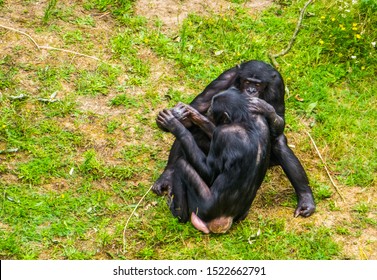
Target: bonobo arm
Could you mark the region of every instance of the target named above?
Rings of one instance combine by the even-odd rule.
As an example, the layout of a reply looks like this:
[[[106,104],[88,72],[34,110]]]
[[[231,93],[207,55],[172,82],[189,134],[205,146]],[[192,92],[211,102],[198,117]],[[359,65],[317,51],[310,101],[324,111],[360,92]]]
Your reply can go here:
[[[238,66],[237,66],[223,72],[220,76],[211,82],[204,90],[204,91],[194,98],[194,100],[189,104],[200,113],[203,114],[207,111],[210,106],[211,102],[213,96],[221,92],[222,91],[227,89],[233,85],[236,79],[238,72]],[[193,123],[188,119],[182,119],[180,120],[184,125],[185,127],[189,128]],[[165,130],[161,125],[157,121],[157,125],[160,129]],[[207,134],[207,131],[203,131]]]
[[[273,106],[272,106],[262,99],[253,97],[248,99],[249,105],[249,110],[253,113],[257,113],[263,115],[266,119],[269,125],[270,133],[274,138],[275,138],[282,134],[284,130],[284,119],[277,114]]]
[[[216,127],[215,126],[208,118],[197,111],[196,109],[189,105],[187,105],[183,103],[178,103],[178,105],[173,108],[172,111],[173,115],[177,118],[185,125],[186,122],[181,121],[187,119],[189,120],[196,125],[201,128],[202,131],[205,132],[208,137],[211,138]]]
[[[165,128],[171,132],[180,142],[182,146],[188,161],[198,172],[202,178],[206,180],[210,178],[211,174],[211,170],[207,163],[207,157],[203,152],[198,146],[189,130],[187,130],[183,124],[176,118],[170,110],[164,110],[159,113],[156,121],[160,126]]]
[[[194,108],[202,114],[206,112],[210,106],[211,102],[213,96],[222,91],[227,89],[233,85],[236,79],[238,72],[238,65],[225,71],[217,78],[210,83],[204,90],[204,91],[197,96],[190,104]]]

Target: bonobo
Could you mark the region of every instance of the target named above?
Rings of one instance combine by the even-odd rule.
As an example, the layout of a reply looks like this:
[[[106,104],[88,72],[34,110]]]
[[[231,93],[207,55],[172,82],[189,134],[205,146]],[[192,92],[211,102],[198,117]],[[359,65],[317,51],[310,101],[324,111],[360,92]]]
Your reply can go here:
[[[205,114],[210,106],[212,98],[220,92],[232,87],[238,88],[243,94],[253,97],[259,97],[274,107],[277,114],[284,120],[285,109],[284,96],[284,83],[282,78],[278,71],[268,64],[257,60],[252,60],[229,69],[224,72],[207,86],[202,93],[193,100],[190,105],[202,114]],[[306,217],[310,216],[315,210],[315,205],[312,193],[307,176],[300,162],[287,144],[287,139],[283,133],[271,142],[271,153],[270,166],[279,165],[281,166],[294,188],[298,199],[298,204],[294,214],[296,218],[299,215]],[[171,192],[173,185],[173,176],[177,161],[183,156],[182,145],[177,139],[172,146],[166,168],[152,188],[155,193],[159,195],[166,191]],[[191,132],[201,150],[206,154],[208,153],[210,140],[208,136],[187,118],[183,123]],[[165,129],[158,123],[157,123],[160,128]]]
[[[214,96],[208,114],[211,122],[191,107],[179,107],[180,112],[172,110],[164,110],[157,116],[157,123],[162,127],[170,131],[181,144],[185,156],[177,160],[173,176],[172,191],[171,212],[182,221],[187,221],[190,215],[192,224],[199,230],[205,233],[224,233],[229,229],[233,222],[245,218],[253,200],[264,178],[269,163],[271,140],[280,135],[284,128],[284,120],[276,114],[274,108],[262,99],[254,98],[242,94],[235,87]],[[180,121],[176,116],[188,119],[200,128],[211,139],[208,156],[200,149],[192,134]]]

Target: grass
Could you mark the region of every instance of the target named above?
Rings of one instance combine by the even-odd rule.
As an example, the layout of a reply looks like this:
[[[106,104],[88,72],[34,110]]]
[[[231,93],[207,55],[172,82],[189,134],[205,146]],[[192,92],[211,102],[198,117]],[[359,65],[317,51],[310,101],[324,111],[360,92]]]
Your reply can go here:
[[[0,28],[0,35],[5,46],[0,58],[0,258],[8,259],[376,259],[377,208],[376,199],[377,150],[376,141],[376,42],[377,4],[375,0],[317,1],[310,5],[295,43],[288,54],[278,59],[279,67],[289,90],[286,96],[287,134],[291,145],[307,170],[318,208],[311,218],[291,218],[297,201],[293,189],[279,167],[270,170],[247,219],[236,225],[226,235],[203,235],[188,224],[180,224],[171,216],[165,198],[149,193],[131,219],[126,231],[127,253],[123,252],[123,230],[127,220],[139,201],[164,169],[173,137],[157,129],[155,118],[160,109],[174,106],[178,101],[189,102],[212,80],[226,69],[246,60],[257,59],[268,61],[268,52],[280,52],[290,40],[301,8],[305,1],[277,1],[262,11],[250,13],[244,1],[228,1],[230,9],[203,14],[192,6],[187,17],[176,26],[165,22],[162,14],[157,18],[148,16],[148,10],[136,9],[137,1],[89,0],[76,2],[51,0],[39,5],[32,1],[22,1],[16,4],[0,0],[0,12],[11,19],[10,25],[29,34],[41,45],[48,45],[98,57],[100,61],[59,51],[37,50],[23,35]],[[326,176],[323,166],[305,131],[312,135],[345,199],[341,200]],[[48,102],[52,95],[56,102]]]

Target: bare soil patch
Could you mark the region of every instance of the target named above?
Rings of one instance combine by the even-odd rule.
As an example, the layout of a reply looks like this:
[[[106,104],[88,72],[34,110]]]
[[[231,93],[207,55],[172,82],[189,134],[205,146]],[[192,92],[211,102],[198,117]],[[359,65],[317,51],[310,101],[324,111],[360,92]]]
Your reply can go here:
[[[138,14],[143,16],[150,20],[157,20],[157,19],[163,23],[163,28],[170,32],[178,29],[186,17],[190,14],[209,15],[214,13],[216,14],[220,14],[232,8],[232,3],[225,0],[218,0],[214,1],[206,0],[192,0],[188,1],[174,0],[139,0],[136,4],[136,10]],[[273,0],[253,0],[245,3],[245,6],[250,9],[251,14],[252,13],[260,11],[272,4]]]
[[[360,218],[354,209],[357,204],[363,201],[368,203],[377,201],[377,194],[360,187],[340,187],[345,200],[341,200],[334,190],[331,199],[339,210],[330,212],[327,200],[318,202],[316,214],[309,218],[293,218],[293,208],[281,206],[294,193],[293,189],[280,169],[269,170],[270,181],[261,189],[251,210],[250,219],[260,214],[266,217],[280,217],[286,220],[288,229],[305,230],[306,225],[323,226],[335,229],[347,228],[353,231],[343,234],[337,234],[333,236],[343,247],[343,253],[346,257],[360,259],[377,259],[377,232],[376,227],[352,228],[353,221]],[[82,131],[88,143],[88,148],[95,148],[101,157],[108,164],[122,164],[123,160],[119,158],[119,151],[127,145],[140,143],[140,139],[133,138],[136,124],[127,119],[127,114],[134,114],[121,107],[110,107],[109,102],[118,93],[110,92],[104,96],[80,96],[76,98],[77,108],[83,112],[93,113],[96,117],[96,121],[84,123],[77,127],[73,118],[67,117],[61,124],[62,128]],[[220,14],[232,8],[232,2],[224,0],[211,1],[207,0],[138,0],[136,4],[136,12],[148,20],[151,25],[157,20],[162,21],[163,32],[174,33],[179,29],[184,19],[191,13],[202,15]],[[10,55],[15,63],[37,67],[60,65],[70,63],[81,69],[95,69],[98,65],[98,61],[57,51],[38,50],[26,36],[8,31],[0,37],[0,47],[3,56]],[[0,24],[7,25],[28,33],[41,45],[60,47],[64,39],[61,35],[77,28],[67,21],[59,21],[60,32],[35,32],[34,22],[39,24],[49,0],[28,1],[26,11],[24,1],[6,1],[3,15],[0,15]],[[83,43],[90,41],[94,46],[87,55],[94,55],[105,61],[111,61],[112,54],[109,41],[117,29],[115,21],[107,14],[93,14],[82,9],[72,9],[72,18],[79,17],[94,16],[96,26],[84,27],[86,38]],[[164,95],[170,86],[168,77],[176,75],[174,67],[170,62],[158,57],[152,50],[141,47],[138,54],[140,58],[150,62],[151,68],[149,81],[156,88],[156,95]],[[313,149],[307,136],[290,133],[288,137],[292,146],[296,147],[295,152],[301,160],[310,177],[315,177],[319,181],[330,184],[321,163]],[[29,78],[28,70],[20,69],[16,77],[31,95],[38,95],[37,81]],[[115,131],[111,146],[104,132],[106,128],[104,120],[115,119],[128,124],[129,128]],[[244,3],[252,14],[272,5],[273,0],[254,0]],[[166,158],[173,138],[170,134],[164,134],[160,146]],[[45,187],[59,192],[69,187],[64,180],[55,180]],[[58,97],[75,91],[75,86],[67,81]],[[153,143],[152,128],[148,128],[143,139],[144,143]],[[143,88],[127,89],[127,94],[143,94]],[[8,175],[2,179],[14,184],[18,181],[15,175]],[[75,5],[75,1],[64,0],[58,1],[58,5]],[[377,211],[371,211],[366,218],[377,220]],[[177,90],[192,93],[183,85],[174,85]],[[22,46],[15,55],[13,47],[15,43]],[[105,182],[101,182],[97,188],[109,188]],[[72,44],[70,50],[79,50],[80,46]],[[8,226],[0,223],[0,229],[8,230]],[[88,242],[85,246],[91,247],[96,246]],[[139,180],[149,184],[144,177]],[[89,239],[95,233],[89,233]],[[45,259],[49,257],[47,251]],[[148,112],[152,115],[156,112]]]

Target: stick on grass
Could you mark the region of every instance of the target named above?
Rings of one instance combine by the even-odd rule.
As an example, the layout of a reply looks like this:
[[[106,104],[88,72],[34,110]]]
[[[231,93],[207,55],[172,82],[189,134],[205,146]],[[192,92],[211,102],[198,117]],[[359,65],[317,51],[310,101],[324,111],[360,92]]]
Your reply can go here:
[[[344,202],[345,200],[339,189],[332,178],[331,174],[330,173],[326,163],[321,154],[314,140],[308,131],[306,131],[306,132],[315,148],[316,151],[323,164],[329,178],[331,182],[338,194],[341,198]]]
[[[126,231],[128,227],[128,225],[132,217],[141,203],[150,191],[152,189],[153,185],[152,185],[143,196],[139,201],[132,212],[127,221],[124,227],[123,232],[123,253],[126,253],[127,238],[126,237]]]
[[[42,46],[38,45],[34,39],[28,34],[24,32],[11,27],[2,25],[0,23],[0,28],[6,29],[23,35],[27,37],[36,47],[39,50],[43,49],[60,51],[70,53],[81,56],[93,59],[98,61],[100,59],[94,56],[91,56],[77,52],[69,50],[58,48],[47,46]]]
[[[268,54],[271,61],[275,68],[277,68],[279,65],[276,60],[277,57],[283,56],[289,52],[289,51],[292,47],[299,31],[301,27],[302,22],[305,12],[307,8],[314,0],[310,0],[306,2],[304,6],[301,10],[298,22],[297,23],[295,30],[291,39],[287,47],[280,52],[281,53],[275,54],[270,53]]]

